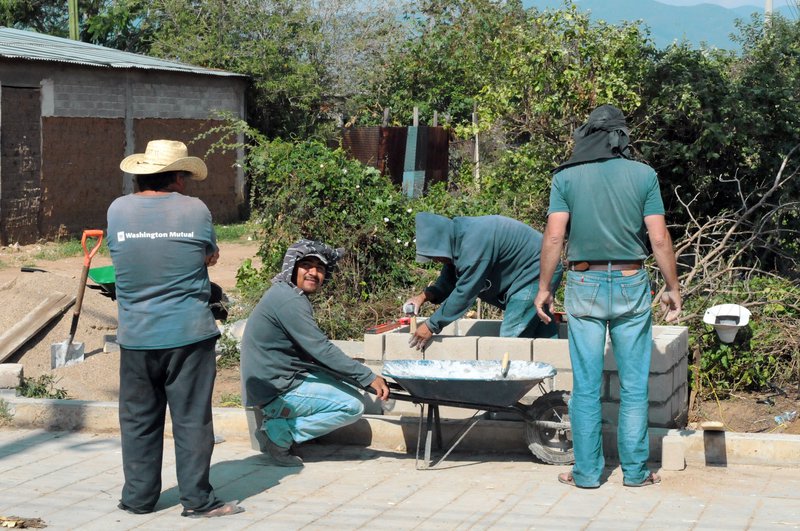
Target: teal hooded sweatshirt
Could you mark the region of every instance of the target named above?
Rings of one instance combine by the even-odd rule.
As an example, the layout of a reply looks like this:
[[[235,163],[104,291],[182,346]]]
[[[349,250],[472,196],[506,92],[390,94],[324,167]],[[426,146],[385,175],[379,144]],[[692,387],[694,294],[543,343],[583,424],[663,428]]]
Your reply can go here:
[[[540,273],[540,254],[543,235],[522,222],[504,216],[456,217],[452,219],[430,213],[419,213],[416,217],[416,242],[418,259],[447,258],[452,263],[444,265],[436,282],[425,290],[430,301],[441,305],[427,321],[428,328],[435,333],[462,316],[473,304],[478,297],[501,310],[505,310],[506,302],[518,292],[532,285],[537,286]]]

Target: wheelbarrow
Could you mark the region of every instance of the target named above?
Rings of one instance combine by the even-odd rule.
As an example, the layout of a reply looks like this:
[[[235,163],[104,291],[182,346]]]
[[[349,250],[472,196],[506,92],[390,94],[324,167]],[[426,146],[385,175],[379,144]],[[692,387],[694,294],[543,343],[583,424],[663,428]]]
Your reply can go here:
[[[416,469],[434,468],[442,463],[475,425],[481,420],[489,418],[489,413],[509,413],[524,420],[526,441],[533,455],[546,464],[563,465],[575,463],[568,411],[569,392],[547,390],[543,382],[555,376],[556,370],[551,365],[537,362],[513,361],[505,368],[500,361],[414,360],[393,360],[384,362],[382,375],[395,381],[387,381],[390,389],[389,399],[410,402],[421,406],[416,453]],[[445,406],[477,410],[466,422],[442,457],[432,465],[431,453],[434,436],[438,450],[443,450],[439,406]],[[363,386],[354,380],[320,365],[298,362],[298,366],[327,372],[338,379],[373,394],[373,388]],[[537,385],[542,394],[529,405],[521,403],[520,399]],[[420,466],[420,450],[423,446],[424,456]],[[422,445],[422,433],[426,439]]]
[[[526,424],[525,434],[528,447],[532,454],[545,463],[561,465],[574,463],[574,457],[568,411],[569,392],[548,390],[544,386],[545,380],[555,377],[556,369],[548,364],[537,362],[512,361],[505,371],[500,361],[482,360],[395,360],[384,362],[382,374],[395,381],[400,388],[392,391],[389,397],[421,405],[421,409],[416,456],[418,468],[433,468],[443,462],[473,427],[481,420],[489,418],[489,413],[510,413],[523,419]],[[467,422],[445,453],[436,463],[431,464],[431,446],[435,435],[438,449],[442,449],[439,406],[445,406],[477,410]],[[537,385],[542,394],[529,405],[521,403],[520,399]],[[421,440],[423,431],[425,435],[423,466],[419,465]],[[424,430],[422,424],[427,405],[427,414]]]

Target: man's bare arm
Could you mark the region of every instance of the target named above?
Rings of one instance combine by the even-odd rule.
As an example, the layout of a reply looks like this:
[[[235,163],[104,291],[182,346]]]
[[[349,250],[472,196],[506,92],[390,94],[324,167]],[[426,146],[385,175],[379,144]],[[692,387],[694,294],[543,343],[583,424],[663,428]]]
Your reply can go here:
[[[677,267],[671,238],[663,215],[651,215],[644,218],[653,252],[654,257],[666,284],[666,290],[660,301],[663,309],[667,310],[666,321],[671,322],[678,318],[682,308],[682,301],[680,291],[680,286],[677,273]]]

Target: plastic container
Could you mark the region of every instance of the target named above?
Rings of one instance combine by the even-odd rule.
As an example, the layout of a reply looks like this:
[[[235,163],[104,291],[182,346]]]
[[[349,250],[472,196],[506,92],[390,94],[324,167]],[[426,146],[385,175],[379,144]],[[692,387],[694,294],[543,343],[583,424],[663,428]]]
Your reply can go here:
[[[787,424],[793,421],[797,418],[797,411],[786,411],[774,417],[776,424],[781,425]]]

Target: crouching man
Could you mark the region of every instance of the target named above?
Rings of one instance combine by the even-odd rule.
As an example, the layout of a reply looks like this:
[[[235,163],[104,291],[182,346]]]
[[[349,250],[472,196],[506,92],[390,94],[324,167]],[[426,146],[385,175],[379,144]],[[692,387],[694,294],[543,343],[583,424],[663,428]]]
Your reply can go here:
[[[266,434],[266,448],[274,463],[280,466],[303,466],[302,460],[289,452],[291,444],[310,440],[357,421],[363,413],[364,407],[361,395],[357,390],[320,370],[299,366],[297,362],[315,363],[336,371],[374,389],[378,398],[385,401],[390,393],[386,381],[364,365],[351,359],[330,341],[317,325],[308,296],[319,290],[332,273],[343,252],[316,241],[300,240],[287,250],[281,272],[272,279],[273,284],[257,305],[248,319],[241,345],[241,376],[245,406],[260,408],[264,415],[263,429]]]

